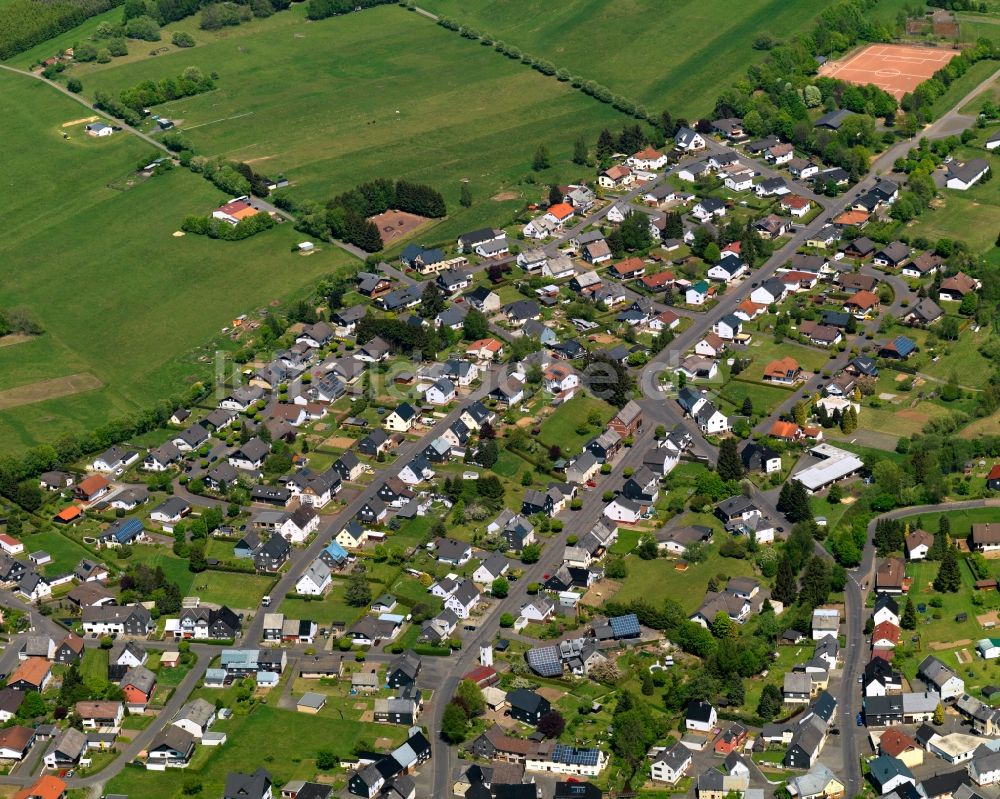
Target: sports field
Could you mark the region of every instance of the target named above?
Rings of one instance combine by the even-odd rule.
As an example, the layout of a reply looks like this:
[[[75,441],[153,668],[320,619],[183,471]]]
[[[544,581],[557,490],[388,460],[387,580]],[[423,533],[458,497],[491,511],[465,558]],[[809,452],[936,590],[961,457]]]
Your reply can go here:
[[[888,92],[898,99],[915,88],[920,83],[928,79],[958,54],[957,50],[942,48],[886,44],[875,44],[863,48],[839,60],[827,62],[820,69],[820,74],[858,85],[873,84]]]
[[[743,75],[749,65],[763,59],[767,53],[752,49],[753,38],[765,30],[778,38],[808,31],[812,21],[832,0],[676,0],[668,4],[658,0],[567,0],[556,4],[545,0],[419,0],[418,5],[437,14],[448,17],[603,85],[658,112],[667,107],[675,116],[696,117],[709,114],[719,93]]]
[[[0,251],[4,277],[0,284],[0,307],[29,307],[46,331],[43,336],[0,348],[0,452],[56,437],[65,431],[86,429],[180,391],[188,381],[210,375],[211,364],[188,354],[205,343],[236,315],[297,292],[318,277],[346,265],[349,256],[330,246],[308,259],[292,255],[289,247],[303,236],[285,225],[244,242],[223,242],[195,236],[173,237],[185,214],[207,212],[225,198],[206,181],[181,169],[122,192],[107,188],[108,183],[131,172],[150,152],[149,146],[123,133],[99,140],[84,136],[81,123],[63,129],[62,124],[86,116],[86,109],[33,79],[0,72],[0,111],[7,122],[5,168],[0,176],[0,193],[5,197],[5,222]]]
[[[519,184],[526,179],[545,183],[585,177],[585,171],[571,163],[574,139],[583,132],[593,142],[604,125],[621,126],[628,118],[571,88],[444,29],[424,17],[392,5],[316,22],[306,21],[304,3],[285,12],[214,35],[198,32],[199,47],[126,63],[88,66],[77,73],[90,97],[97,90],[116,91],[144,79],[175,75],[191,64],[220,74],[217,91],[159,106],[157,111],[175,120],[200,154],[221,154],[247,161],[264,174],[284,173],[291,181],[293,196],[325,199],[372,177],[404,178],[429,183],[445,195],[451,217],[422,234],[438,240],[487,224],[495,225],[528,197],[538,199],[539,187]],[[536,176],[531,169],[532,156],[539,142],[548,145],[554,167]],[[462,179],[468,181],[475,205],[465,210],[458,204]],[[509,190],[512,199],[502,202],[489,199]]]

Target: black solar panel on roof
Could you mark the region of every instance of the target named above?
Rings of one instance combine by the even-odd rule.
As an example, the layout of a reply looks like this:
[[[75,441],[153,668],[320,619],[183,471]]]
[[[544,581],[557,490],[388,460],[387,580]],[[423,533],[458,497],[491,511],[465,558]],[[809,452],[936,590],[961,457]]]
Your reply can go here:
[[[552,758],[553,762],[557,762],[574,765],[593,766],[597,766],[599,753],[597,749],[579,749],[561,744],[557,744],[553,749]]]
[[[609,619],[609,623],[614,637],[619,638],[636,637],[641,634],[639,622],[635,614],[627,614],[627,615],[616,617]]]
[[[526,659],[529,666],[537,673],[542,676],[560,676],[563,671],[562,663],[559,652],[558,647],[554,646],[549,646],[530,650],[526,654]]]

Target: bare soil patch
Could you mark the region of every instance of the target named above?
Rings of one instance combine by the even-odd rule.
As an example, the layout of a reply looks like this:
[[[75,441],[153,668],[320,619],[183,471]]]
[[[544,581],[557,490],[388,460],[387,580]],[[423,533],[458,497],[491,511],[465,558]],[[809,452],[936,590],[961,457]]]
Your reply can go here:
[[[975,617],[977,621],[982,627],[995,627],[1000,619],[997,611],[992,611]]]
[[[332,436],[322,441],[322,446],[324,446],[339,449],[347,449],[355,443],[353,438],[341,436]]]
[[[0,391],[0,410],[3,410],[101,388],[103,384],[99,379],[88,373],[80,373],[42,381],[18,387]]]
[[[428,219],[418,215],[406,212],[394,210],[390,210],[369,218],[377,226],[383,244],[394,242],[409,235],[422,226],[427,223]]]
[[[14,345],[25,342],[34,337],[29,334],[15,333],[0,337],[0,348]]]
[[[515,200],[520,198],[519,193],[512,191],[504,191],[506,192],[501,192],[495,195],[491,198],[494,201],[499,202]]]
[[[81,124],[88,124],[92,122],[98,121],[99,117],[97,116],[90,116],[69,121],[62,124],[63,128],[69,127]]]
[[[948,642],[932,642],[929,644],[929,648],[935,651],[950,649],[955,646],[966,646],[972,643],[970,639],[960,639],[960,640]]]
[[[916,422],[922,424],[926,423],[930,418],[928,414],[913,410],[901,410],[895,413],[899,418]]]
[[[567,692],[551,686],[543,686],[535,690],[539,695],[546,699],[552,704],[564,696]]]

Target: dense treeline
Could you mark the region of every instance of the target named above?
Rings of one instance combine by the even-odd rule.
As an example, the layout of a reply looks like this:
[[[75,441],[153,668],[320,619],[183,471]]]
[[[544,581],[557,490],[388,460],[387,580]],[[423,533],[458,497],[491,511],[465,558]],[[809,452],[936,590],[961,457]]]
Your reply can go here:
[[[396,4],[399,0],[309,0],[307,10],[307,17],[313,21],[347,13],[358,9],[374,7],[379,5]]]
[[[440,193],[428,186],[403,180],[378,179],[360,185],[328,201],[325,207],[319,203],[305,202],[297,206],[285,197],[275,199],[280,208],[297,211],[301,228],[313,235],[325,237],[329,235],[357,246],[368,252],[375,252],[382,249],[382,242],[377,226],[367,218],[393,209],[431,218],[442,218],[447,212],[445,201]]]
[[[130,88],[122,90],[119,96],[121,104],[140,113],[146,108],[184,97],[192,96],[212,90],[216,86],[213,77],[204,75],[198,67],[188,67],[178,77],[165,77],[158,81],[146,80]]]
[[[357,344],[362,345],[377,337],[381,338],[396,350],[412,355],[418,354],[425,358],[434,358],[439,348],[439,341],[435,331],[426,327],[416,327],[401,320],[366,316],[357,324]]]
[[[181,226],[183,231],[212,238],[231,241],[243,240],[265,230],[272,228],[276,224],[273,218],[267,213],[260,213],[239,221],[236,225],[211,217],[194,215],[186,217]]]
[[[119,0],[10,0],[0,6],[0,60],[9,58],[75,27],[83,22],[120,4]]]

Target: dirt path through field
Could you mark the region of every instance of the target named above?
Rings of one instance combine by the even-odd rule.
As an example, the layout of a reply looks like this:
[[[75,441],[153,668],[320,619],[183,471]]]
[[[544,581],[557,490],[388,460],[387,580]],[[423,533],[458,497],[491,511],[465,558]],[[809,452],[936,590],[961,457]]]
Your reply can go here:
[[[15,345],[29,340],[34,337],[31,334],[15,333],[0,337],[0,348]]]
[[[6,390],[0,392],[0,411],[42,401],[71,395],[100,388],[104,385],[99,379],[88,373],[79,373],[62,377],[38,382]]]

